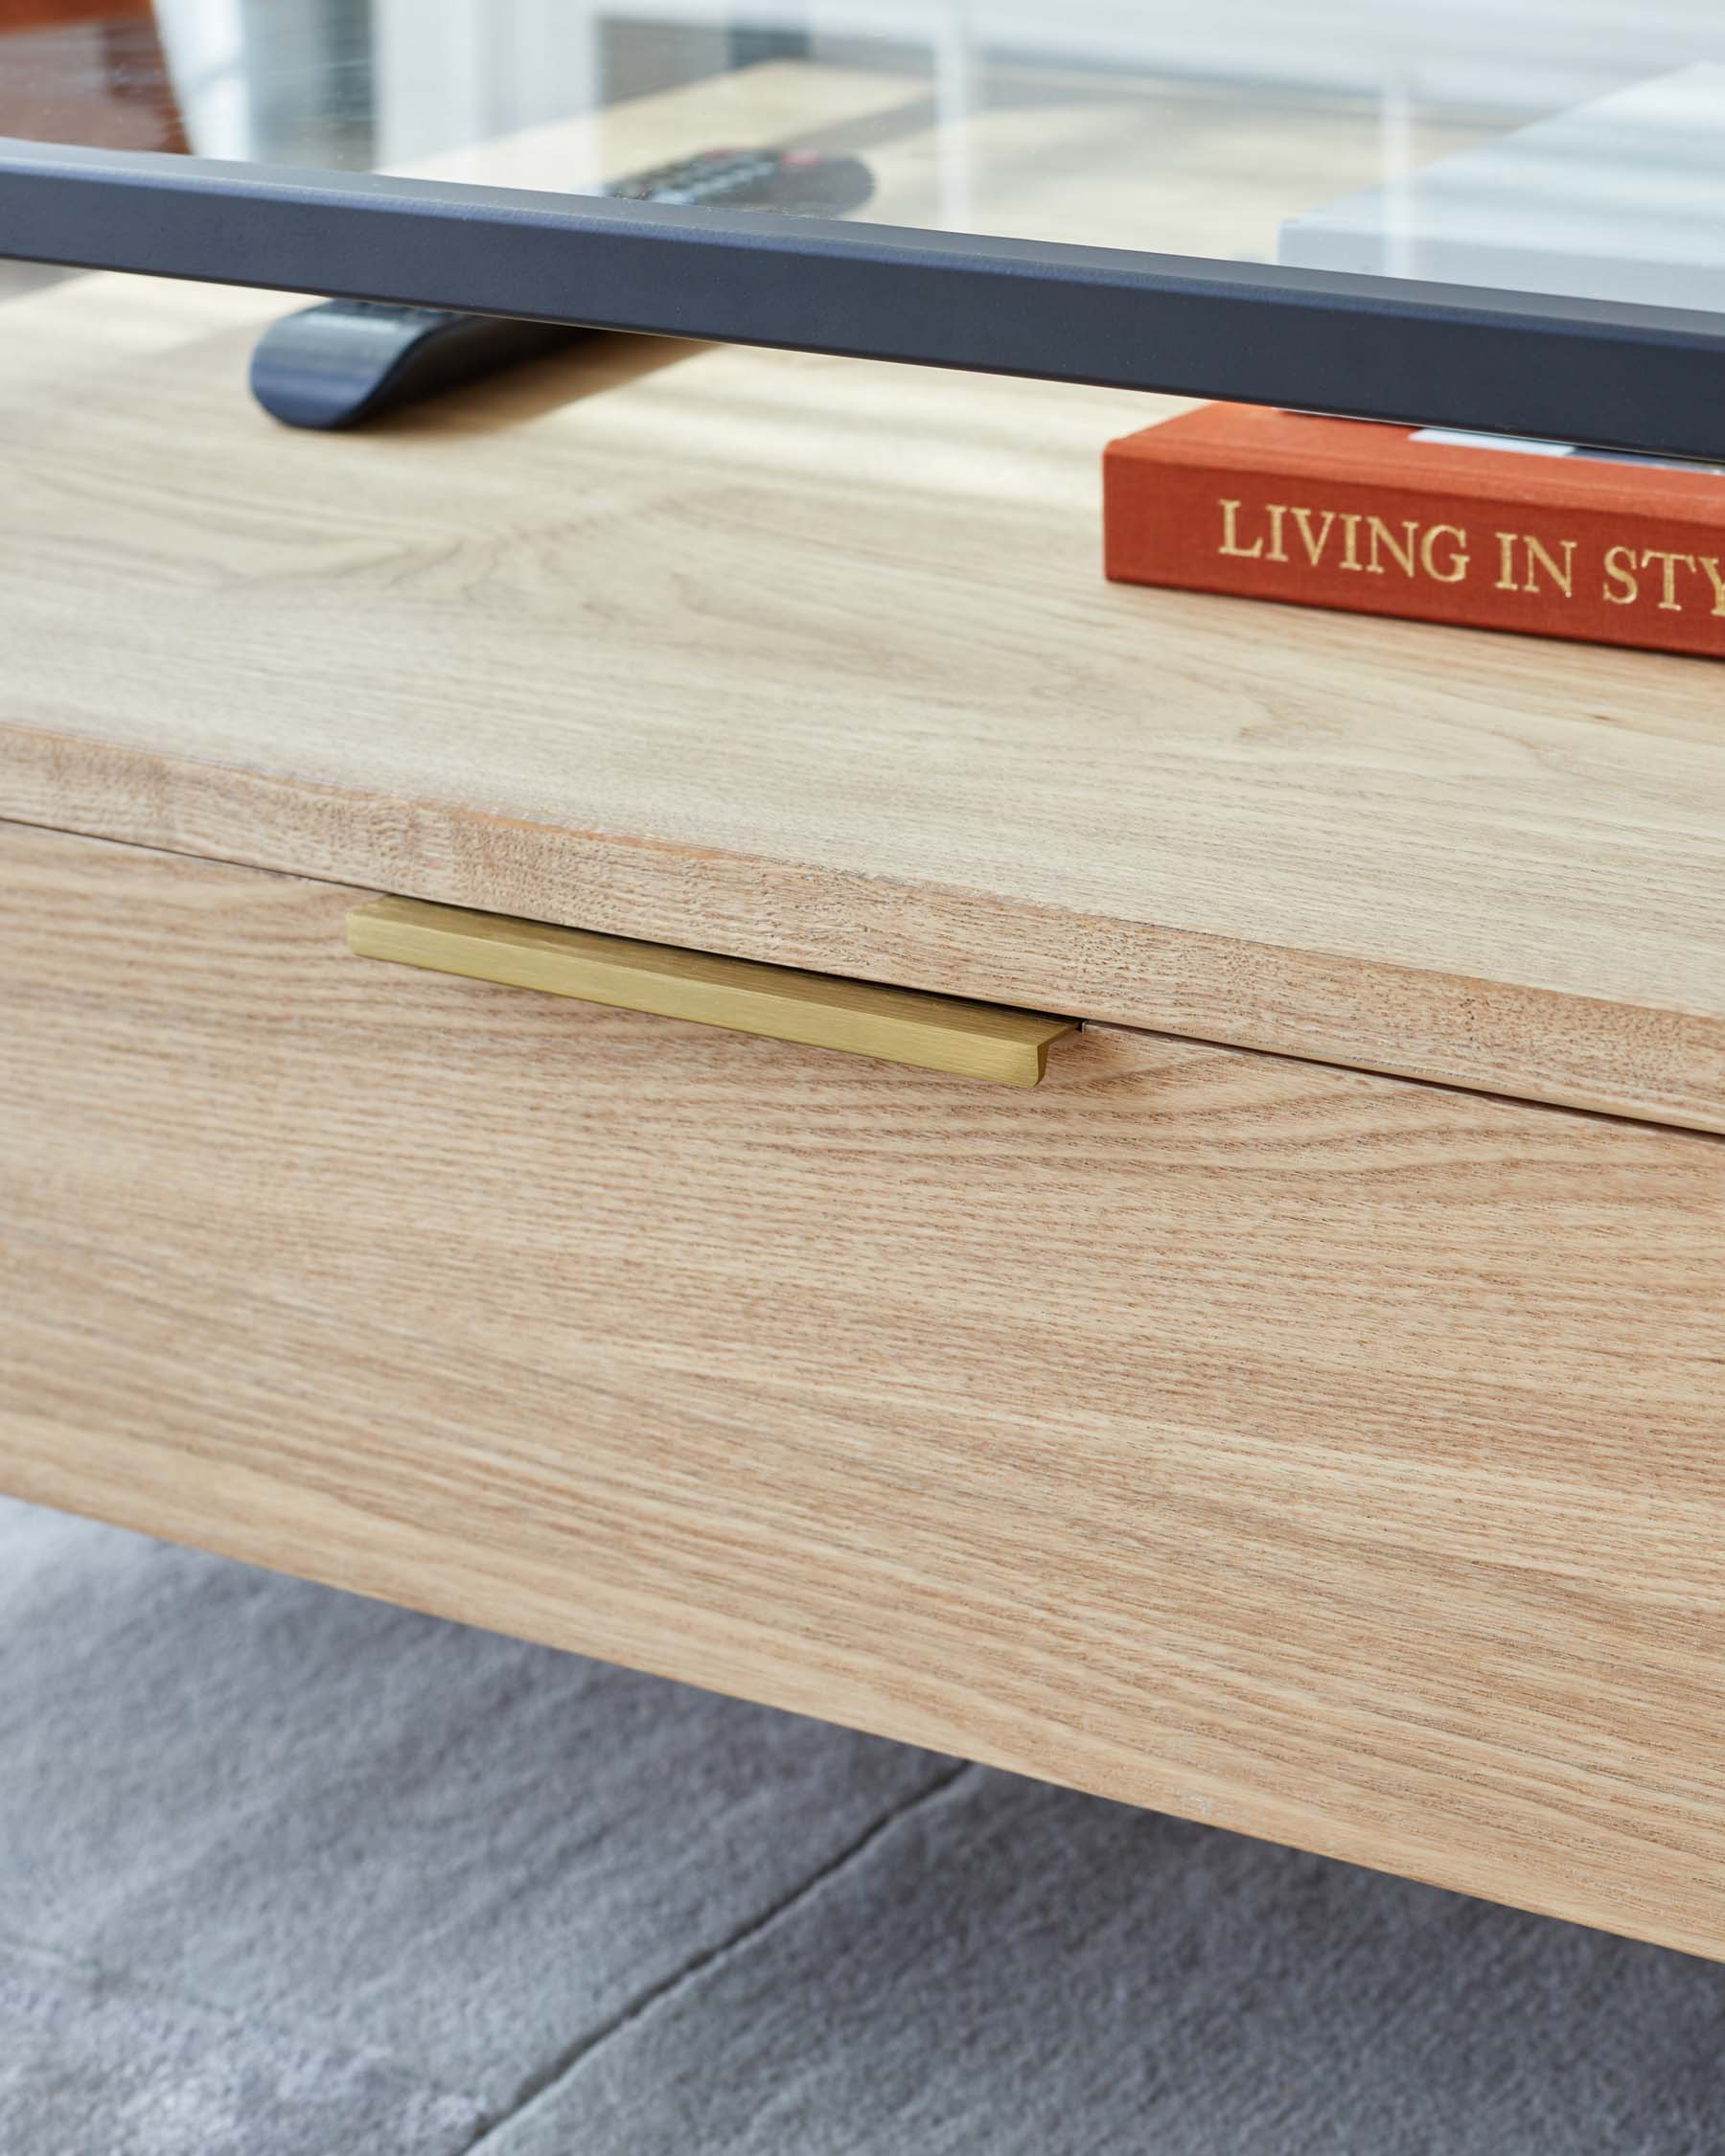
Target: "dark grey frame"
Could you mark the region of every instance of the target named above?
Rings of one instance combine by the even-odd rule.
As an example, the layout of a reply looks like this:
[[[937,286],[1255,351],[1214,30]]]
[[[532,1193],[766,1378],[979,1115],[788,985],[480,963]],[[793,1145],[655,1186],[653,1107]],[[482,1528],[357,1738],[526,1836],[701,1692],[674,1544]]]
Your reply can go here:
[[[1725,315],[1122,251],[335,172],[0,140],[0,255],[43,262],[1039,378],[1277,404],[1325,413],[1533,436],[1647,453],[1725,460]]]

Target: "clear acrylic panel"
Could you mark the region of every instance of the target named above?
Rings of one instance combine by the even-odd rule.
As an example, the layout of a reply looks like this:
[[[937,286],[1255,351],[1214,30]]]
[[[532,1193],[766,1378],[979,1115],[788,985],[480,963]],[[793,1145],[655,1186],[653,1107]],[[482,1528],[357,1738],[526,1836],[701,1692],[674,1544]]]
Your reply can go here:
[[[523,190],[556,202],[623,192],[676,209],[692,228],[720,212],[828,218],[957,240],[977,236],[1296,272],[1320,281],[1366,278],[1704,315],[1725,309],[1725,7],[1702,0],[0,0],[0,136],[143,155],[188,152],[236,173],[252,165]],[[1024,305],[1052,309],[1059,294],[1024,285]],[[1484,394],[1459,416],[1495,424]]]
[[[860,216],[892,224],[1300,265],[1693,308],[1725,298],[1725,11],[1713,0],[918,0],[729,8],[684,0],[0,0],[0,135],[592,194],[626,176],[608,157],[669,162],[714,149],[782,147],[861,156],[876,184]],[[651,96],[659,107],[633,131],[602,117]]]

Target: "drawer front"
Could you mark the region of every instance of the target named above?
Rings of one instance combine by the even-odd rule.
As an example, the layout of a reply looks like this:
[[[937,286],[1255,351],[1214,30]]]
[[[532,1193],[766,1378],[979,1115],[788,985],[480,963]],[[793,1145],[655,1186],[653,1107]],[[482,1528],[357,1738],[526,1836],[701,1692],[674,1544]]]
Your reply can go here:
[[[1023,1092],[354,958],[342,934],[355,891],[11,826],[0,838],[5,1018],[0,1050],[0,1487],[263,1564],[1158,1807],[1704,1952],[1725,1950],[1725,1142],[1145,1035],[1092,1029],[1055,1044],[1042,1089]]]

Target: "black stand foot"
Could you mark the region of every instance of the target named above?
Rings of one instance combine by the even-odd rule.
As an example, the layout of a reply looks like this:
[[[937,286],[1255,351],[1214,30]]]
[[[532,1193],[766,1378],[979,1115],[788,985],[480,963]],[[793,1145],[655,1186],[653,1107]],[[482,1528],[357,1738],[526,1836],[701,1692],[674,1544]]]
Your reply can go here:
[[[270,326],[253,349],[249,382],[258,403],[272,416],[289,426],[322,430],[342,429],[565,345],[588,333],[563,326],[356,301],[332,301],[292,314]]]

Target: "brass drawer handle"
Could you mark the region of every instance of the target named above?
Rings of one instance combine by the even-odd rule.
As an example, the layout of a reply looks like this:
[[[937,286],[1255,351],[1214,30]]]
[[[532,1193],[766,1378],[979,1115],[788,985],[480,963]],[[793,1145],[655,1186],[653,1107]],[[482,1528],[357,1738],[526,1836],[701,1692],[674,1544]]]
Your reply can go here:
[[[348,945],[358,955],[1020,1087],[1034,1087],[1044,1075],[1049,1043],[1077,1027],[1075,1020],[901,989],[409,899],[385,897],[356,907],[347,915]]]

